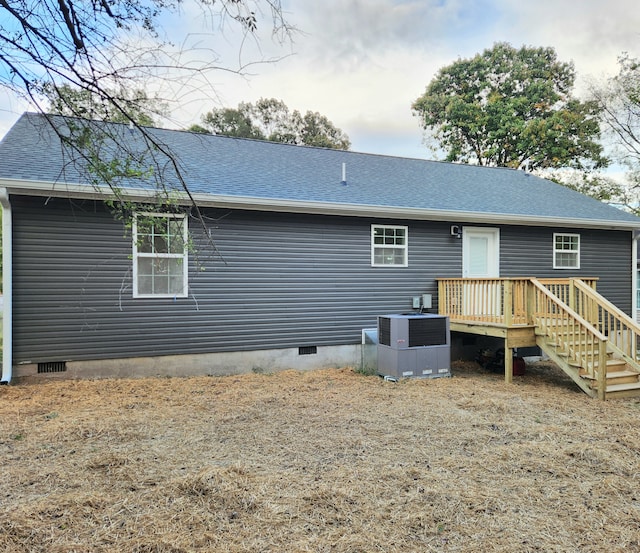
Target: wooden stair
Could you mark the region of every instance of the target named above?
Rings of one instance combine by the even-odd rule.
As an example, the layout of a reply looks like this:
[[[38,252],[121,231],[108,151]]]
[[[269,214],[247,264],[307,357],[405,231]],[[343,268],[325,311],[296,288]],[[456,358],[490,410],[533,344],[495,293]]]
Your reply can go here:
[[[592,397],[603,399],[630,397],[640,397],[640,364],[635,358],[638,354],[627,348],[626,352],[620,348],[619,340],[612,340],[578,313],[549,291],[543,291],[536,302],[543,305],[538,314],[536,322],[536,343],[583,391]],[[640,332],[640,328],[630,319],[624,321],[626,333],[632,323],[635,327],[629,331]],[[604,377],[600,373],[600,366],[603,360],[605,366]],[[599,302],[599,295],[594,291],[589,292]],[[616,329],[610,318],[608,324]],[[602,297],[602,303],[607,301]]]
[[[620,359],[612,358],[607,360],[605,384],[605,394],[608,399],[616,397],[632,397],[640,395],[640,372],[629,368],[627,363]],[[591,388],[597,392],[598,388],[597,373],[595,379],[588,375],[583,376],[590,384]]]
[[[450,317],[452,328],[459,332],[504,338],[505,351],[512,351],[517,348],[538,345],[586,394],[603,400],[616,397],[640,397],[640,325],[596,291],[597,278],[554,278],[513,277],[509,278],[438,278],[438,313]],[[512,367],[505,363],[505,379],[510,383],[512,376]]]
[[[640,371],[631,367],[625,360],[613,357],[613,352],[607,351],[604,397],[608,399],[628,397],[640,397]],[[583,391],[592,397],[602,397],[599,393],[598,370],[597,363],[594,371],[589,371],[573,360],[569,360],[566,353],[559,350],[557,343],[538,336],[537,344],[558,366],[578,384]]]

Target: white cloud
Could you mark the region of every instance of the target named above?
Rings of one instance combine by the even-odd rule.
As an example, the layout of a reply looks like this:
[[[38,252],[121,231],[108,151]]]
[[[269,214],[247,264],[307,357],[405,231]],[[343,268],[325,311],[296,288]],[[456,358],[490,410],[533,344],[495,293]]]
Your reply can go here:
[[[514,45],[518,43],[516,37],[521,37],[520,43],[538,46],[551,46],[555,48],[561,61],[574,61],[578,75],[580,87],[586,78],[615,74],[617,70],[617,58],[624,50],[640,55],[640,14],[636,0],[584,0],[577,2],[566,0],[540,0],[534,3],[515,0],[502,0],[496,4],[508,17],[511,22],[510,29],[504,29],[504,34]]]
[[[291,23],[301,30],[291,49],[268,36],[268,12],[260,45],[248,40],[243,46],[242,57],[238,58],[239,38],[228,29],[224,32],[204,26],[201,12],[186,4],[183,17],[168,23],[174,33],[191,33],[187,38],[202,48],[201,55],[219,61],[224,67],[235,67],[239,60],[266,60],[286,56],[279,63],[259,64],[247,69],[251,76],[244,78],[222,71],[211,72],[201,76],[198,89],[189,93],[176,87],[167,93],[176,98],[173,126],[185,127],[198,121],[200,114],[220,105],[234,106],[243,101],[254,101],[261,97],[281,98],[291,109],[319,111],[350,135],[355,150],[430,158],[431,154],[423,144],[419,120],[411,115],[411,104],[421,94],[438,69],[462,57],[470,57],[499,41],[507,41],[514,45],[553,46],[562,61],[574,61],[579,77],[610,75],[617,73],[616,59],[624,50],[640,57],[640,13],[634,0],[581,0],[541,0],[534,2],[510,0],[287,0],[282,3]],[[0,137],[8,127],[7,121],[23,108],[15,104],[9,107],[9,113],[0,111]]]

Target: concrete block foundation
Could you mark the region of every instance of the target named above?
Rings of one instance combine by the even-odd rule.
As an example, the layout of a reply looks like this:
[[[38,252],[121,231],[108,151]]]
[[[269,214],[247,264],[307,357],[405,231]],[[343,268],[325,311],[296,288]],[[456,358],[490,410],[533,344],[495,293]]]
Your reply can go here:
[[[359,344],[354,345],[317,347],[315,352],[310,353],[298,348],[201,354],[193,355],[178,355],[98,360],[68,361],[64,362],[64,369],[51,372],[38,372],[38,364],[25,364],[13,366],[13,382],[18,383],[31,382],[46,379],[79,379],[166,377],[209,376],[219,376],[248,373],[268,373],[291,369],[298,370],[309,370],[325,368],[360,367],[363,347]]]

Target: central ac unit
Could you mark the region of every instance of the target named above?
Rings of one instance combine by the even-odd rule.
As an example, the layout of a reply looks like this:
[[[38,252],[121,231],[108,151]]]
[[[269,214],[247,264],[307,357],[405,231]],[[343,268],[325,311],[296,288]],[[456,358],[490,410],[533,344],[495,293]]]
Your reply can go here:
[[[449,317],[431,314],[412,314],[385,315],[378,317],[378,373],[382,375],[396,378],[417,377],[430,378],[450,376],[450,332]]]

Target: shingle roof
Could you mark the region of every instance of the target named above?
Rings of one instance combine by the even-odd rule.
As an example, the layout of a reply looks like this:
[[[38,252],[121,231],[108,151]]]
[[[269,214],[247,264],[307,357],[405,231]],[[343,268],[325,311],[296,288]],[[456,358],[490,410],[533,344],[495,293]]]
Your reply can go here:
[[[308,147],[160,129],[148,129],[155,140],[175,154],[189,190],[201,199],[223,197],[236,199],[240,206],[245,198],[277,210],[279,205],[306,204],[346,207],[393,213],[408,210],[414,214],[458,214],[458,222],[482,218],[489,220],[521,219],[529,223],[537,221],[591,222],[594,226],[640,227],[640,218],[546,180],[521,171],[503,168],[491,168]],[[10,188],[6,181],[27,181],[87,185],[88,179],[81,164],[73,164],[43,114],[24,114],[0,143],[0,179]],[[140,137],[125,125],[107,124],[124,140],[134,144]],[[164,184],[180,189],[174,172],[166,167]],[[151,181],[131,181],[122,184],[129,188],[151,188]],[[55,116],[52,121],[62,129],[66,120]],[[341,183],[344,163],[347,184]],[[28,183],[22,183],[21,189],[28,188]]]

